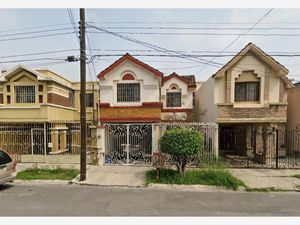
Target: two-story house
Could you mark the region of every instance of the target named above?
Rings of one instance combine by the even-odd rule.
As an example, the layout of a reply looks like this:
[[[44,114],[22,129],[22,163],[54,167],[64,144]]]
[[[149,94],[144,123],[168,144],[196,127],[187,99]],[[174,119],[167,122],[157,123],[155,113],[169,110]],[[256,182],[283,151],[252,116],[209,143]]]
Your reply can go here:
[[[117,159],[128,163],[132,159],[137,157],[142,152],[150,156],[153,150],[157,150],[157,146],[159,135],[153,126],[153,124],[163,121],[192,121],[193,117],[193,92],[197,89],[194,75],[186,76],[181,76],[175,73],[164,77],[163,73],[143,62],[133,57],[127,53],[122,57],[98,74],[100,89],[100,115],[99,120],[106,128],[106,145],[104,146],[107,163]]]
[[[73,82],[58,74],[47,69],[31,69],[20,65],[8,71],[2,71],[0,78],[0,146],[11,153],[22,154],[32,153],[33,154],[60,154],[66,152],[74,151],[79,152],[80,140],[79,129],[80,111],[79,100],[80,87],[79,82]],[[97,120],[98,109],[97,105],[99,88],[97,82],[87,82],[87,120],[91,123]]]
[[[269,134],[273,134],[272,130],[276,129],[285,130],[287,119],[287,90],[294,86],[287,77],[288,70],[282,65],[255,45],[250,42],[234,57],[204,83],[196,92],[196,117],[198,121],[219,123],[219,153],[228,156],[232,155],[250,158],[257,162],[264,162],[275,155],[274,139]],[[280,143],[281,148],[279,154],[285,155],[285,143]]]

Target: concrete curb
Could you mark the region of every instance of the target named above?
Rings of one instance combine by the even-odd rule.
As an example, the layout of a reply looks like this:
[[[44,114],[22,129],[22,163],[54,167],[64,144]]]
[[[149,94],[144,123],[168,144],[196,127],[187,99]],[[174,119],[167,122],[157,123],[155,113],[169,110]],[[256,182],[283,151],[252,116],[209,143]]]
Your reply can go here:
[[[37,184],[50,184],[48,185],[55,184],[67,185],[71,184],[71,181],[67,180],[18,180],[18,179],[13,181],[14,184],[28,184],[30,185],[35,184],[39,185]]]

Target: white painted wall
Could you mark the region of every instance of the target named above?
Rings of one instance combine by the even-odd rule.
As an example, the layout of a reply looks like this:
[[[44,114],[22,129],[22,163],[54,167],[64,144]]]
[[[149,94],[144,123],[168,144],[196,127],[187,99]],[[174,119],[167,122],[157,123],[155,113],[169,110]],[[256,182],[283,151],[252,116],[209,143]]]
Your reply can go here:
[[[176,77],[172,77],[172,78],[168,80],[165,82],[164,83],[161,89],[161,97],[163,104],[163,108],[168,108],[166,105],[166,97],[167,91],[171,90],[171,86],[176,84],[181,92],[181,103],[182,103],[181,107],[171,107],[174,108],[193,108],[193,89],[188,89],[188,87],[187,83],[184,82]]]
[[[217,108],[216,101],[220,101],[220,99],[216,98],[214,94],[218,94],[217,98],[218,97],[222,95],[219,92],[216,87],[216,83],[214,79],[210,77],[207,81],[202,84],[202,85],[195,93],[196,102],[195,107],[195,118],[197,121],[206,122],[216,122],[217,112]],[[223,87],[222,86],[219,82],[217,86]]]
[[[160,85],[160,78],[156,76],[152,73],[138,65],[135,64],[127,60],[117,67],[112,71],[105,75],[105,78],[100,80],[100,94],[102,103],[109,103],[113,106],[122,105],[130,106],[135,105],[140,105],[144,102],[160,102],[160,94],[159,92],[160,88],[159,83]],[[137,102],[123,103],[117,102],[117,83],[120,82],[130,82],[128,83],[139,82],[141,85],[141,101]],[[132,74],[137,79],[134,81],[122,81],[122,76],[128,73]]]

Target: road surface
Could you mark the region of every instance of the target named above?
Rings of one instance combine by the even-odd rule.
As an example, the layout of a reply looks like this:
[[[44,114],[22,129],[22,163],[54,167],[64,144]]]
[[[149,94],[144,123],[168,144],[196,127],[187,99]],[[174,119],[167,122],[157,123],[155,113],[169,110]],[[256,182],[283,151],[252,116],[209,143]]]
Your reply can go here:
[[[14,183],[0,186],[0,216],[300,216],[300,193],[293,192],[261,193],[229,192],[204,192],[160,189],[134,188],[114,188],[91,186],[84,186],[61,184]]]

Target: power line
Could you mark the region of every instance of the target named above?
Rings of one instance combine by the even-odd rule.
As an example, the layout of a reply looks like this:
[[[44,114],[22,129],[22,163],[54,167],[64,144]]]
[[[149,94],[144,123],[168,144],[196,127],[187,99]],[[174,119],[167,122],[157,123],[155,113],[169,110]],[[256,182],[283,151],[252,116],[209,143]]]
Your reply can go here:
[[[29,56],[39,55],[48,54],[58,53],[65,52],[78,51],[78,49],[68,49],[64,50],[50,51],[42,52],[32,53],[22,54],[12,55],[4,56],[0,56],[0,58],[12,58],[16,57]]]
[[[18,60],[4,61],[0,61],[0,63],[12,63],[23,62],[38,61],[49,60],[62,61],[66,61],[65,59],[59,58],[36,58],[32,59],[22,59]]]
[[[140,21],[99,21],[89,22],[87,23],[96,24],[215,24],[220,24],[224,25],[233,24],[252,24],[256,22],[216,22],[198,21],[143,21],[139,20]],[[297,21],[292,22],[290,21],[274,21],[272,22],[262,22],[259,24],[300,24],[300,20],[299,22]]]
[[[35,31],[27,32],[18,33],[10,34],[0,35],[0,37],[5,37],[16,36],[21,35],[34,34],[47,32],[58,31],[63,30],[67,30],[71,28],[67,28],[65,27],[63,28],[50,29],[44,30]]]
[[[58,26],[67,25],[70,23],[60,23],[62,24],[57,24],[45,25],[37,26],[29,27],[25,27],[16,29],[4,30],[0,30],[0,33],[12,32],[16,31],[27,30],[33,29],[44,28]]]
[[[146,30],[248,30],[251,28],[239,27],[147,27],[143,26],[141,27],[137,27],[119,26],[115,26],[111,27],[99,27],[105,29],[111,29],[109,30],[116,29],[123,29]],[[255,28],[252,28],[252,30],[296,30],[300,30],[300,27],[259,27]]]
[[[185,54],[186,57],[212,57],[219,58],[228,57],[241,56],[245,56],[245,54],[229,54],[225,55],[211,54]],[[175,55],[163,54],[165,55],[159,54],[131,54],[132,56],[149,57],[176,57],[183,58],[179,55]],[[114,56],[120,57],[125,55],[123,54],[95,54],[97,55],[93,55],[93,57],[116,57]],[[294,55],[288,54],[269,54],[270,56],[283,57],[300,57],[300,54],[292,54]],[[255,54],[258,56],[264,56],[264,54]]]
[[[4,39],[0,39],[0,42],[5,41],[11,41],[18,40],[29,39],[40,38],[45,37],[56,36],[60,36],[69,34],[73,34],[75,32],[64,32],[62,33],[58,33],[50,34],[40,35],[34,36],[24,37],[12,38]]]
[[[188,57],[181,53],[173,50],[169,50],[165,48],[160,47],[156,45],[147,43],[143,41],[138,40],[134,38],[122,35],[116,32],[109,31],[98,27],[93,25],[90,25],[91,28],[94,28],[101,31],[106,32],[114,36],[116,36],[128,41],[133,42],[140,45],[156,50],[160,52],[163,52],[167,54],[172,55],[176,54],[180,56],[182,57],[180,58],[184,58],[191,61],[195,61],[199,63],[207,62],[205,61],[207,60],[200,59],[196,60],[198,59]],[[209,65],[216,67],[220,67],[222,64],[214,62],[209,62]]]
[[[249,32],[258,24],[271,13],[273,9],[269,9],[267,13],[262,16],[264,17],[262,17],[247,30],[248,31],[243,32],[240,34],[232,41],[221,51],[218,53],[220,54],[224,51],[225,51],[230,47],[242,36],[248,33]],[[208,63],[206,64],[204,64],[204,65],[200,70],[198,73],[199,73],[205,68]],[[216,57],[212,58],[209,62],[214,60],[215,58]]]
[[[183,32],[118,32],[119,34],[123,34],[142,35],[178,35],[182,36],[186,35],[201,36],[221,36],[219,35],[226,36],[232,36],[241,35],[238,33],[201,33]],[[244,36],[276,36],[287,37],[291,37],[296,36],[294,37],[300,36],[300,33],[292,34],[274,33],[267,33],[269,34],[263,33],[253,33],[251,34],[244,34]],[[86,33],[103,34],[108,34],[105,32],[90,32],[92,31]]]
[[[149,49],[98,49],[92,48],[91,50],[95,51],[112,52],[157,52],[157,51]],[[178,52],[187,53],[219,53],[219,51],[205,50],[194,50],[190,51],[184,50],[177,50]],[[270,54],[274,53],[283,54],[300,54],[300,51],[291,52],[285,51],[266,51],[266,53]],[[238,52],[236,51],[223,51],[224,55],[226,53],[231,54],[229,53],[235,54]]]

